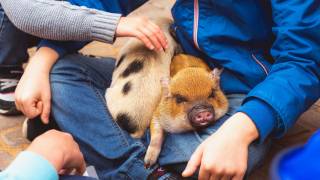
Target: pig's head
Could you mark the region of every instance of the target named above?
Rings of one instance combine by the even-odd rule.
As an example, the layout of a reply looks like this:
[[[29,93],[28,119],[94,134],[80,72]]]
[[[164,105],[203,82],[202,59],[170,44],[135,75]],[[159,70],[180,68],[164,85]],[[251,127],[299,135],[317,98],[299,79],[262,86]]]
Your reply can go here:
[[[172,77],[171,82],[168,77],[161,80],[162,88],[162,99],[160,103],[160,122],[166,131],[175,133],[182,132],[194,129],[201,129],[213,123],[227,112],[228,108],[228,102],[226,97],[220,89],[220,75],[223,70],[215,69],[211,72],[209,72],[203,68],[191,67],[180,71]]]

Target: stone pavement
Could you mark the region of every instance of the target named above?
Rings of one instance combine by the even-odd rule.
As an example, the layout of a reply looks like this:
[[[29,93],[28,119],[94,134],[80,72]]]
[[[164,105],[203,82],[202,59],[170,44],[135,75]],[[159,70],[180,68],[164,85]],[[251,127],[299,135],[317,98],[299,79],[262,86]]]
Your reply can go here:
[[[26,148],[29,142],[25,139],[22,137],[21,126],[24,119],[24,117],[23,116],[15,117],[8,117],[0,116],[0,169],[2,169],[8,165],[13,159],[22,149]]]

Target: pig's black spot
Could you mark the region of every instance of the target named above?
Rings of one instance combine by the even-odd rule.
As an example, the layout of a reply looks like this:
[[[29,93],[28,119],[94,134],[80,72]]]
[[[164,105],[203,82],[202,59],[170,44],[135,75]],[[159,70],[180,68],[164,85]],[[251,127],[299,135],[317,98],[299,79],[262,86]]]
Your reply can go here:
[[[127,95],[131,89],[132,85],[131,82],[127,82],[123,87],[122,91],[123,95]]]
[[[127,132],[131,134],[132,133],[136,132],[137,128],[137,125],[133,122],[131,117],[128,114],[124,113],[119,113],[116,118],[118,125],[123,129],[127,131]]]
[[[117,69],[126,57],[126,55],[122,55],[118,61],[116,65],[116,67]]]
[[[134,60],[136,61],[134,61],[131,63],[129,65],[122,74],[123,79],[124,78],[127,77],[131,74],[133,73],[137,73],[142,70],[144,65],[142,61]]]

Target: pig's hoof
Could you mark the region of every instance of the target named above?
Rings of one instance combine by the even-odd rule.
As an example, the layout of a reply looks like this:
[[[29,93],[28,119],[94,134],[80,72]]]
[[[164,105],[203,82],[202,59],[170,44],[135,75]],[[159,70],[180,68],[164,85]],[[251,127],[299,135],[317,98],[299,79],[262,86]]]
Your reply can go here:
[[[146,153],[144,160],[145,166],[147,168],[149,168],[155,164],[157,160],[160,153],[160,149],[155,147],[151,147],[149,146]]]
[[[144,131],[136,131],[136,132],[131,134],[130,133],[131,137],[136,138],[140,138],[144,135]]]

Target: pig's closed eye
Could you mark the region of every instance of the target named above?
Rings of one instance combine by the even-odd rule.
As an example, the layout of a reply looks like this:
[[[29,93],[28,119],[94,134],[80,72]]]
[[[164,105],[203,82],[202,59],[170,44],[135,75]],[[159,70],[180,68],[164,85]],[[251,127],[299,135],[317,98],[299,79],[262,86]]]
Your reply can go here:
[[[210,98],[214,98],[215,96],[215,90],[213,88],[209,96],[207,97]]]
[[[181,95],[177,94],[178,95],[174,95],[174,97],[176,101],[177,104],[181,104],[181,103],[189,101],[187,99],[187,98]]]

